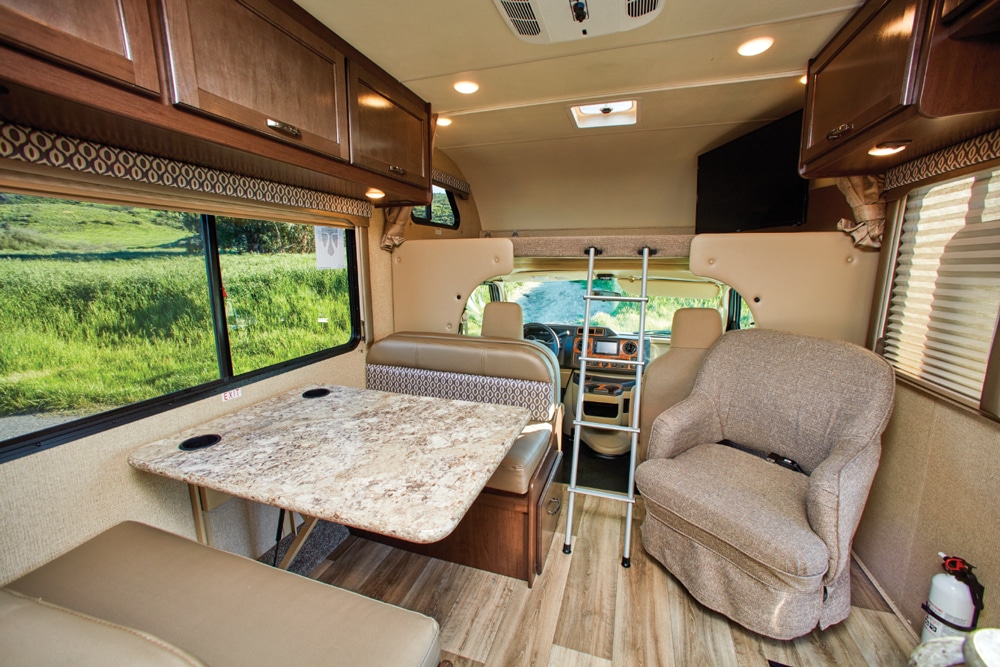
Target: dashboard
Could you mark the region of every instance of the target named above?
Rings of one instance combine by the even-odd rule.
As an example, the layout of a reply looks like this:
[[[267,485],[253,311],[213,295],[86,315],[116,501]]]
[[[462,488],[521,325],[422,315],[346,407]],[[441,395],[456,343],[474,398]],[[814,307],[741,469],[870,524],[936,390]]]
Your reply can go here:
[[[638,360],[639,340],[635,334],[625,334],[621,335],[606,327],[589,327],[588,348],[585,355],[583,348],[583,327],[572,325],[551,325],[552,329],[557,333],[560,345],[559,359],[561,367],[568,368],[578,367],[581,355],[598,361],[588,363],[589,368],[597,370],[631,372],[635,367],[629,363]],[[645,342],[645,358],[648,359],[649,343],[648,338]]]

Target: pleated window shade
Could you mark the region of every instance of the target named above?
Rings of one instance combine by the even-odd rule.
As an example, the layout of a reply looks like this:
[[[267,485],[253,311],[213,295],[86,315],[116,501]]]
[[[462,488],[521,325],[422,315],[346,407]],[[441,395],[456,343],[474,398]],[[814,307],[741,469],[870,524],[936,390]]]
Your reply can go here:
[[[908,195],[900,238],[896,271],[884,336],[884,354],[899,372],[973,407],[980,408],[1000,307],[1000,169],[979,173],[917,190]]]

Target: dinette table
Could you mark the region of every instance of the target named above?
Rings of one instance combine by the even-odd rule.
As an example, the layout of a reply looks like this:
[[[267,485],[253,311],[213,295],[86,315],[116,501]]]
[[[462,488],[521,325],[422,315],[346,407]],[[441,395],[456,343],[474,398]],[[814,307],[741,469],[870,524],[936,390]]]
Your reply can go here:
[[[132,467],[189,484],[198,538],[209,541],[204,518],[203,490],[209,489],[299,513],[306,520],[281,564],[287,567],[318,520],[325,520],[413,542],[428,543],[441,540],[454,530],[499,465],[530,417],[527,409],[338,386],[300,388],[241,409],[134,450],[127,459]]]

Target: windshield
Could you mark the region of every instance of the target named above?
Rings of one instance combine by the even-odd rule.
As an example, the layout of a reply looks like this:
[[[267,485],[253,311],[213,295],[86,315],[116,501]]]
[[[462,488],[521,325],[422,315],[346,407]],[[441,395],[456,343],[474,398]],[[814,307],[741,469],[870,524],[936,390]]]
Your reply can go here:
[[[518,303],[522,307],[524,322],[537,322],[546,324],[583,325],[586,280],[548,281],[505,282],[498,285],[503,291],[505,300]],[[710,298],[693,298],[650,296],[646,313],[645,331],[655,334],[669,335],[674,314],[678,309],[696,307],[722,308],[721,289],[720,295]],[[593,301],[591,307],[591,325],[607,327],[618,333],[637,333],[639,328],[639,304],[632,302],[611,302]],[[477,336],[481,327],[481,310],[490,297],[487,286],[480,286],[470,299],[468,305],[468,332]],[[614,296],[632,296],[615,280],[594,280],[595,294]],[[632,289],[638,289],[638,283]]]

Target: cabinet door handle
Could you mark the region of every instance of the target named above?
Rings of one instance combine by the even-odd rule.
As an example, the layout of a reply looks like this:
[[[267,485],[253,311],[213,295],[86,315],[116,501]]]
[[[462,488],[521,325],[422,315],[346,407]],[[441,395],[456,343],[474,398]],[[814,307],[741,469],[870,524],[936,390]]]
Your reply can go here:
[[[851,123],[846,123],[829,131],[826,135],[826,139],[829,141],[834,141],[842,137],[854,129],[854,125]]]
[[[407,172],[404,168],[397,166],[389,166],[389,171],[393,173],[398,175],[405,176]]]
[[[561,507],[561,499],[558,497],[553,497],[549,499],[547,504],[546,511],[548,515],[555,515],[560,511]],[[553,503],[555,504],[553,508]]]
[[[291,136],[297,138],[302,138],[302,133],[298,128],[292,125],[283,122],[268,118],[267,121],[267,127],[271,129]]]

